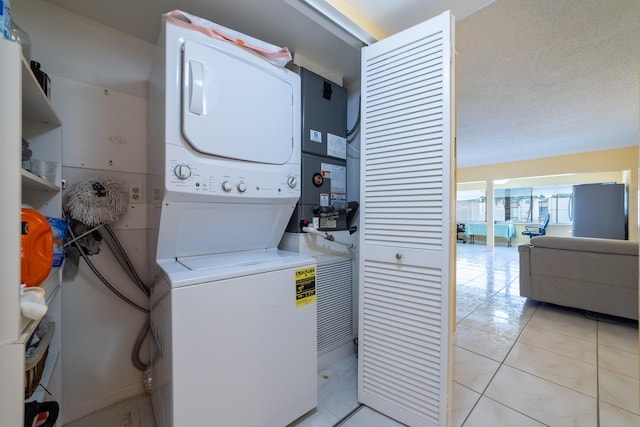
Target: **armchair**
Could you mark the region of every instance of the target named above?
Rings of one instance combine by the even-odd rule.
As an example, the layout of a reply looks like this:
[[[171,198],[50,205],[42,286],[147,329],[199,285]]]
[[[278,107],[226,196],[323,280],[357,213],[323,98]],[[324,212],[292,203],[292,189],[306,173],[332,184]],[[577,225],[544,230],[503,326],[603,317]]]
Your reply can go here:
[[[525,226],[525,230],[521,234],[531,237],[545,235],[546,233],[546,229],[550,220],[550,214],[551,213],[547,212],[543,224],[539,225],[529,225]]]

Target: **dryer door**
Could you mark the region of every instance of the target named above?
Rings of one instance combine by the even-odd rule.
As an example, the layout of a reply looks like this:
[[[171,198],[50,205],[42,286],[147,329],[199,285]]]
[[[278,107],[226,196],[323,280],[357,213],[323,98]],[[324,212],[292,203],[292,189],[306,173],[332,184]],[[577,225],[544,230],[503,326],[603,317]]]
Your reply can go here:
[[[246,161],[274,164],[285,164],[293,153],[294,117],[294,85],[288,80],[299,77],[292,72],[278,68],[232,45],[214,40],[215,44],[210,46],[189,40],[185,42],[182,66],[182,133],[187,142],[196,150],[205,154]]]

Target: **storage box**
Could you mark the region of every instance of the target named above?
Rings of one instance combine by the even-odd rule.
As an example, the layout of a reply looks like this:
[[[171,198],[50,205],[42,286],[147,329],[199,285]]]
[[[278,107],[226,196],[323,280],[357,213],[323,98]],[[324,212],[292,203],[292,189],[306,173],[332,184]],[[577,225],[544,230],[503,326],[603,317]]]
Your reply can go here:
[[[47,331],[38,343],[36,349],[33,354],[25,358],[25,399],[29,398],[37,388],[39,384],[43,374],[50,344],[55,330],[55,322],[49,322]]]

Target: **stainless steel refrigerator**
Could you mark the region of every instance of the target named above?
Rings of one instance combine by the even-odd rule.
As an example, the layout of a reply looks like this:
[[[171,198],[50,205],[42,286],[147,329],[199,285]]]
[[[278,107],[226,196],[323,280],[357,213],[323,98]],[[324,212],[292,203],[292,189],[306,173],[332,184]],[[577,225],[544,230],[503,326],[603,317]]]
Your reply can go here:
[[[627,205],[625,184],[599,183],[597,184],[586,184],[573,186],[572,208],[572,236],[577,237],[591,237],[627,240],[628,236],[627,219]]]

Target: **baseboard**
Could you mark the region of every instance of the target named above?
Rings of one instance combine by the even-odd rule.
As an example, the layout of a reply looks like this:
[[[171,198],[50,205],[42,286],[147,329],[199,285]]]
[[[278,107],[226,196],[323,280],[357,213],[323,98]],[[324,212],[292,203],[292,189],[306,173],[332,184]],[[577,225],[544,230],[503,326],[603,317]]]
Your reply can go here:
[[[137,396],[144,393],[144,390],[141,382],[137,382],[111,393],[97,397],[93,399],[68,407],[64,407],[64,422],[65,424],[76,420],[101,410],[121,401]]]

